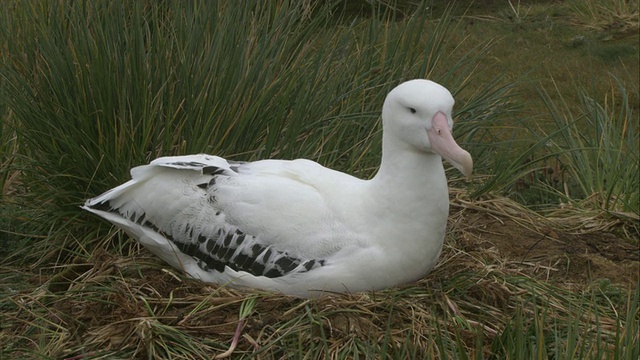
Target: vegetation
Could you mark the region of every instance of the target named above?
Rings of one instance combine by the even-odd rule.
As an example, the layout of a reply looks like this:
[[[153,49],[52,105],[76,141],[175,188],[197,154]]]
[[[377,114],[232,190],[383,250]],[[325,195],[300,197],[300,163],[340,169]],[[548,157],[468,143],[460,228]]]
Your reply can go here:
[[[231,356],[267,358],[475,358],[637,359],[639,330],[638,243],[640,224],[638,118],[638,7],[635,1],[575,1],[495,4],[484,0],[468,7],[408,2],[263,2],[81,2],[8,0],[0,18],[0,274],[0,358],[211,358],[238,344]],[[442,263],[425,279],[398,289],[309,300],[199,283],[167,267],[113,228],[78,209],[84,200],[128,179],[128,169],[162,155],[207,152],[238,160],[304,157],[361,177],[372,177],[380,158],[380,106],[389,89],[409,78],[429,78],[444,84],[457,97],[455,137],[474,155],[477,176],[468,184],[451,171],[452,212]],[[231,340],[238,323],[243,327],[243,338]]]

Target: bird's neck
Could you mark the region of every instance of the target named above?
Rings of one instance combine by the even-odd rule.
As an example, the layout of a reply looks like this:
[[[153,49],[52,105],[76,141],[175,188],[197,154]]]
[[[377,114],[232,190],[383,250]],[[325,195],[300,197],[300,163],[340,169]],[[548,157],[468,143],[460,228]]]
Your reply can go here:
[[[434,153],[420,151],[403,144],[390,141],[386,141],[383,145],[383,151],[381,165],[376,175],[370,181],[372,189],[380,196],[389,197],[393,201],[405,201],[416,205],[425,201],[440,203],[448,208],[448,193],[447,182],[441,156]]]
[[[434,266],[441,250],[445,234],[449,207],[449,198],[446,177],[441,157],[437,154],[421,152],[409,149],[399,149],[385,144],[381,166],[377,174],[369,182],[368,204],[370,204],[370,214],[381,226],[374,225],[372,230],[390,260],[421,264],[414,274],[406,275],[410,280],[423,274]],[[394,224],[390,228],[383,224]]]
[[[449,207],[449,197],[446,177],[441,157],[437,154],[417,151],[413,149],[396,147],[392,144],[384,144],[381,166],[377,174],[369,182],[367,198],[366,202],[371,205],[371,215],[381,221],[394,223],[407,234],[407,238],[399,234],[386,234],[400,241],[414,241],[419,240],[414,234],[422,234],[437,242],[441,243],[445,230]]]

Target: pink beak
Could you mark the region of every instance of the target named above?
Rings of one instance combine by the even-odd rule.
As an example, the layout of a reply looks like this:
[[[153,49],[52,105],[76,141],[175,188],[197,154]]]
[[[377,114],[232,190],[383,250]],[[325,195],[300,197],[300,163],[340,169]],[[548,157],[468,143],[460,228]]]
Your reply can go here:
[[[430,130],[428,130],[428,136],[431,146],[431,150],[440,155],[460,171],[468,178],[471,177],[473,162],[471,155],[457,144],[451,133],[451,132],[446,115],[439,111],[432,119],[432,126]]]

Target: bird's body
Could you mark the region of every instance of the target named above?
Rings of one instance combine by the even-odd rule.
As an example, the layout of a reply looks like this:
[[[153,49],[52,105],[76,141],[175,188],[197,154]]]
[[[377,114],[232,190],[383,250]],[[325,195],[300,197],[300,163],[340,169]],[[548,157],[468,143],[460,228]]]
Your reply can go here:
[[[132,170],[132,180],[86,202],[84,208],[99,215],[120,227],[165,261],[196,278],[215,283],[265,289],[308,298],[329,292],[354,292],[386,288],[418,279],[426,274],[435,264],[442,248],[448,213],[448,191],[441,155],[468,174],[471,170],[471,157],[456,145],[450,134],[452,97],[445,88],[426,80],[415,80],[401,85],[389,94],[383,109],[383,157],[380,169],[373,179],[364,180],[326,168],[310,160],[266,160],[243,163],[231,162],[219,157],[204,154],[161,158]]]

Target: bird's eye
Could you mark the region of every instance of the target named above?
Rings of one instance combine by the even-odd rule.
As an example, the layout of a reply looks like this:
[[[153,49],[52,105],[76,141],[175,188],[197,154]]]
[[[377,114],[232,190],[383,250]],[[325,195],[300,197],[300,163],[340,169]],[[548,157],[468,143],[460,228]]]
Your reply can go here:
[[[409,111],[414,114],[417,112],[415,108],[409,107]]]

